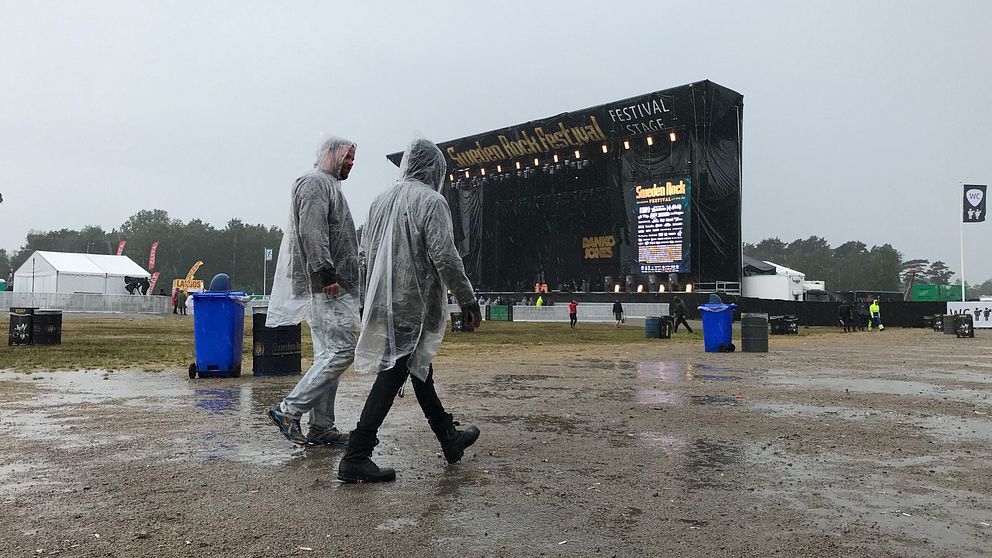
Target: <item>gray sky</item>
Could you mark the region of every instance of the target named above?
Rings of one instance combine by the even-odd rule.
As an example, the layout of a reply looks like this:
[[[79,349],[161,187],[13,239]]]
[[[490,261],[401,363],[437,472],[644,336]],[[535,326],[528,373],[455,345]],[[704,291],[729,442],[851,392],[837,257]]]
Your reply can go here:
[[[363,222],[373,197],[385,189],[397,171],[383,156],[402,149],[416,131],[438,142],[708,78],[744,94],[744,240],[753,242],[772,235],[787,241],[816,234],[836,245],[849,240],[892,244],[908,258],[940,259],[959,271],[960,183],[992,183],[992,1],[811,2],[352,2],[38,2],[0,1],[0,193],[0,248],[18,250],[28,231],[99,225],[110,231],[138,210],[159,208],[180,219],[201,218],[221,228],[230,218],[284,227],[291,180],[310,168],[321,134],[338,134],[359,142],[356,166],[345,186],[357,222]],[[992,278],[992,221],[965,226],[966,274],[970,283]]]

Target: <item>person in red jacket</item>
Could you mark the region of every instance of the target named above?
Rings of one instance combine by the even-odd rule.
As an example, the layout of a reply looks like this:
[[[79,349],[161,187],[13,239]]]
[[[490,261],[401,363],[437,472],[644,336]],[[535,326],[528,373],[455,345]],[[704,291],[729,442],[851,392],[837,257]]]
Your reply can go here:
[[[578,304],[576,300],[572,300],[569,304],[570,327],[574,329],[576,325],[577,321],[577,304]]]

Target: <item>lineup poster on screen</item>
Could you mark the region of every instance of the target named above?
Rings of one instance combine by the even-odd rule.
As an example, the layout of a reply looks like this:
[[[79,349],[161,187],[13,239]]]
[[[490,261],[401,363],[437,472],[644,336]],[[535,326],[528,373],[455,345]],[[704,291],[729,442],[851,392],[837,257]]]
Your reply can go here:
[[[691,184],[689,177],[684,177],[635,186],[634,193],[637,215],[637,240],[639,269],[641,273],[677,273],[689,271],[689,241],[688,226],[690,215]]]

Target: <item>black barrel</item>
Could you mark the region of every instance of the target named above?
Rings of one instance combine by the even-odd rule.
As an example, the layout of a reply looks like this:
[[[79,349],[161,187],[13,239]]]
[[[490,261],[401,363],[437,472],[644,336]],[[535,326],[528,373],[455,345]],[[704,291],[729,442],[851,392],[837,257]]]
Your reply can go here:
[[[32,345],[32,340],[33,330],[32,325],[35,308],[17,307],[10,308],[9,325],[8,345]]]
[[[957,337],[961,338],[965,337],[970,338],[974,338],[974,323],[972,315],[967,313],[955,315],[955,332]]]
[[[266,327],[265,323],[267,315],[263,312],[255,312],[253,316],[252,334],[253,340],[253,376],[279,376],[298,375],[302,372],[301,359],[301,324],[275,327]]]
[[[942,316],[943,320],[943,326],[942,330],[944,334],[951,335],[956,335],[956,329],[957,319],[955,314],[946,314]]]
[[[57,345],[61,343],[62,331],[62,310],[36,310],[33,317],[32,324],[32,343],[35,345]]]
[[[669,339],[671,338],[674,326],[674,318],[671,316],[662,316],[661,321],[659,333],[661,339]]]
[[[661,338],[661,317],[655,316],[649,316],[645,318],[645,338],[654,339]]]
[[[741,317],[742,349],[745,352],[768,352],[768,315],[761,313],[744,313]]]

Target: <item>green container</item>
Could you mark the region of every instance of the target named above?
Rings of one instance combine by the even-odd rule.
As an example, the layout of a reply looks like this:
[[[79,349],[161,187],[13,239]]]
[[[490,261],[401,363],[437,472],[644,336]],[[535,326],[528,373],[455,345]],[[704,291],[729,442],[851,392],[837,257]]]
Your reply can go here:
[[[487,305],[487,320],[494,321],[510,321],[510,315],[509,306],[505,305]]]

